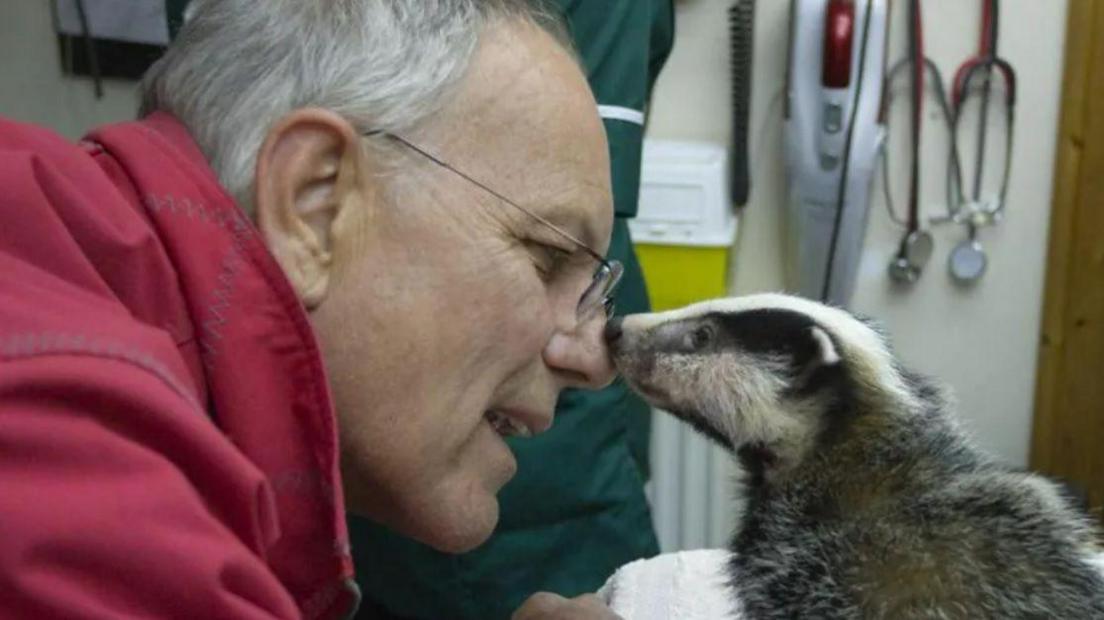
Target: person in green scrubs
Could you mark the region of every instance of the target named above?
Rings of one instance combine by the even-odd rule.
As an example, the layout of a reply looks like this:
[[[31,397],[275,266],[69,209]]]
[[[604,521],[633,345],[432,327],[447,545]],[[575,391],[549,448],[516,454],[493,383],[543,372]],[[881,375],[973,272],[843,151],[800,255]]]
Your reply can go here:
[[[598,392],[567,391],[560,397],[553,428],[536,438],[508,440],[518,460],[518,475],[499,494],[501,520],[493,537],[476,551],[460,555],[447,555],[393,533],[366,519],[349,516],[352,550],[364,599],[358,618],[481,620],[507,618],[535,591],[549,591],[569,597],[597,590],[620,565],[659,553],[644,486],[649,476],[650,408],[619,381]],[[597,99],[609,140],[616,217],[608,256],[625,264],[625,274],[616,301],[618,315],[650,310],[644,280],[632,246],[627,221],[637,213],[644,119],[651,88],[673,44],[674,16],[672,0],[559,0],[549,4],[563,13]]]

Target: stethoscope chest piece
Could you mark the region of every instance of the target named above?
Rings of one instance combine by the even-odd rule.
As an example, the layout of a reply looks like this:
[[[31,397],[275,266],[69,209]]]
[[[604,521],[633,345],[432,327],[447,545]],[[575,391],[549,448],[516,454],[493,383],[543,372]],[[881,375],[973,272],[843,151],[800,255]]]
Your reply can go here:
[[[909,233],[906,237],[900,252],[889,266],[889,273],[892,280],[901,283],[911,284],[919,280],[924,268],[933,254],[934,242],[932,235],[926,230],[916,230]]]
[[[891,281],[902,284],[912,284],[918,281],[921,274],[921,272],[909,263],[907,259],[903,257],[896,257],[891,263],[888,269]]]
[[[987,266],[987,257],[981,245],[975,240],[967,239],[958,244],[950,254],[948,266],[951,276],[959,284],[971,284],[977,282],[985,273]]]
[[[933,254],[934,244],[932,235],[926,230],[917,230],[908,234],[905,241],[904,256],[908,263],[918,270],[922,270],[927,264]]]

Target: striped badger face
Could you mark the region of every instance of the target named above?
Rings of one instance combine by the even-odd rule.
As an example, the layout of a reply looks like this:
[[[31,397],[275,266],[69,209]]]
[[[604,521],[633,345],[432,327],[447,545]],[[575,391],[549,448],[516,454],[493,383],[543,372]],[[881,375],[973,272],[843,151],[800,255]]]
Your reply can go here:
[[[772,465],[793,464],[811,448],[823,430],[831,426],[833,414],[849,408],[858,396],[856,386],[868,386],[875,395],[906,392],[884,341],[876,331],[844,311],[799,298],[771,294],[715,300],[664,313],[631,315],[608,323],[606,335],[615,364],[629,385],[656,407],[674,414],[730,450],[755,449]]]

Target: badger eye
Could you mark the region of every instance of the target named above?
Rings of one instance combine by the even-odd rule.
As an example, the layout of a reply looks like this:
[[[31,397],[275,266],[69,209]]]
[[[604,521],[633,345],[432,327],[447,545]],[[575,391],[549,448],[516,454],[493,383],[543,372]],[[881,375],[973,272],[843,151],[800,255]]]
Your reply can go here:
[[[712,326],[704,325],[697,328],[689,335],[688,342],[691,349],[696,350],[700,350],[709,344],[713,340],[714,332]]]

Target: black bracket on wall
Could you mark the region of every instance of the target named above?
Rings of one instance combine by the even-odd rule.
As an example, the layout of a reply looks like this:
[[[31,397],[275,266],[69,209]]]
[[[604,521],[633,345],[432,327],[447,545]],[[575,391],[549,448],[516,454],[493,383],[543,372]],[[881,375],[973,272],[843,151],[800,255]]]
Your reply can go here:
[[[95,0],[65,0],[71,25],[72,10],[76,12],[78,28],[63,28],[58,5],[54,3],[55,21],[58,25],[58,42],[63,73],[70,75],[92,77],[97,98],[102,97],[103,91],[102,81],[107,78],[137,80],[165,51],[165,44],[122,40],[97,32],[91,10],[104,11],[103,5]],[[166,0],[164,12],[167,22],[165,32],[174,32],[179,28],[186,0]]]

